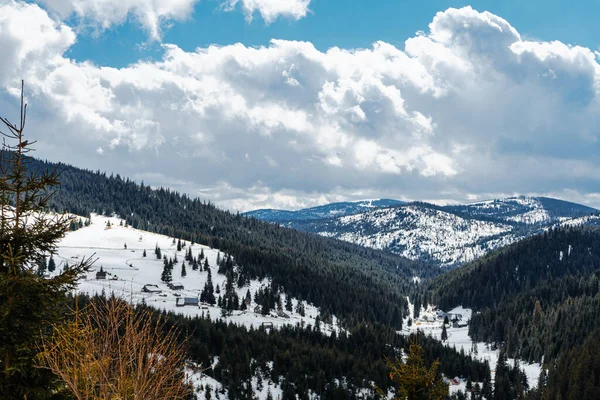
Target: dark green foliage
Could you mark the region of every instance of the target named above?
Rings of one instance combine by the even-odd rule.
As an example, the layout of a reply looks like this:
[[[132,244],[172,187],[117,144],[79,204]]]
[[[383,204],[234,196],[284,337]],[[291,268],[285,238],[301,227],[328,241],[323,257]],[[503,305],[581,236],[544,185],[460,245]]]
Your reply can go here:
[[[355,398],[360,387],[369,387],[372,380],[382,389],[386,389],[391,385],[384,357],[393,358],[400,355],[400,349],[407,348],[414,339],[423,347],[423,359],[430,365],[435,359],[440,358],[440,371],[449,376],[461,375],[476,381],[482,381],[490,374],[488,365],[474,360],[442,345],[437,341],[423,335],[404,337],[391,328],[374,324],[361,324],[345,332],[329,337],[317,332],[313,329],[289,326],[267,332],[263,329],[249,329],[220,321],[215,322],[202,318],[191,318],[173,314],[166,314],[171,322],[184,330],[189,341],[189,352],[192,360],[206,366],[211,365],[213,358],[218,356],[219,362],[214,369],[210,368],[204,372],[222,383],[228,391],[231,399],[247,398],[247,385],[251,377],[260,375],[264,385],[264,380],[278,381],[288,388],[288,395],[294,393],[304,399],[309,389],[327,399],[337,398],[350,399]],[[82,308],[90,300],[81,295],[78,299]],[[335,385],[335,380],[342,381],[343,377],[348,384],[344,386]],[[267,366],[272,361],[272,369]]]
[[[56,268],[56,265],[52,255],[51,254],[48,263],[48,267],[47,267],[49,272],[54,272]]]
[[[540,378],[540,385],[530,398],[534,400],[558,399],[567,400],[593,400],[600,399],[600,331],[595,331],[585,342],[582,346],[579,346],[565,353],[557,362],[555,368],[551,369],[547,375],[544,373]]]
[[[66,217],[58,219],[44,214],[53,191],[59,182],[57,172],[52,169],[37,170],[33,162],[23,155],[31,150],[31,143],[22,138],[26,111],[22,96],[20,125],[14,125],[4,118],[0,118],[4,126],[1,132],[5,139],[0,155],[0,399],[26,399],[32,400],[49,398],[56,391],[55,378],[49,371],[36,368],[35,358],[42,340],[51,330],[51,324],[60,321],[66,293],[73,288],[77,278],[88,268],[86,261],[74,266],[49,279],[39,272],[39,263],[45,256],[54,252],[58,240],[69,230],[70,222]],[[54,270],[56,265],[51,257],[49,269]]]
[[[529,361],[553,361],[569,350],[581,344],[600,323],[600,285],[598,277],[600,273],[600,230],[593,228],[563,228],[553,229],[494,253],[435,280],[432,284],[433,299],[445,310],[460,304],[478,311],[472,315],[469,332],[476,340],[505,345],[508,357],[518,356]]]
[[[320,307],[326,308],[349,325],[365,320],[400,327],[402,317],[406,312],[406,294],[410,294],[414,288],[411,278],[416,275],[424,278],[440,273],[439,269],[426,264],[415,263],[401,257],[339,241],[299,232],[220,210],[210,204],[164,189],[155,190],[120,177],[85,171],[71,167],[64,167],[62,171],[62,187],[53,202],[55,208],[85,215],[91,212],[110,213],[127,216],[127,223],[133,227],[180,238],[220,249],[233,258],[246,279],[271,277],[276,285],[285,287],[285,291],[296,298],[300,297]],[[53,164],[35,161],[40,168],[52,168]]]

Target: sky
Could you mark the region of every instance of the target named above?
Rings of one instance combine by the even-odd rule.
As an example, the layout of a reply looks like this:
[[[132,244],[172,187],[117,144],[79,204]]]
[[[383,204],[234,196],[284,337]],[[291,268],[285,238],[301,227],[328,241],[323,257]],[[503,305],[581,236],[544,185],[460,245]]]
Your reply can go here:
[[[36,157],[121,175],[149,185],[168,187],[210,201],[230,210],[245,211],[260,208],[295,209],[338,201],[378,198],[458,203],[516,195],[546,195],[600,208],[600,37],[593,17],[600,14],[600,2],[524,1],[300,0],[50,0],[30,1],[0,0],[0,115],[16,119],[20,80],[25,80],[29,114],[26,136],[37,141]]]

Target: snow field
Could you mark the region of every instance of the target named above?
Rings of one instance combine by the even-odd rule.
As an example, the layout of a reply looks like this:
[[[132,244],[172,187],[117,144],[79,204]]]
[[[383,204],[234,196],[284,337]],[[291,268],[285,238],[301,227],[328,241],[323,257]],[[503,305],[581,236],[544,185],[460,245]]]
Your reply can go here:
[[[266,287],[269,283],[268,279],[251,281],[243,287],[235,289],[241,301],[245,298],[246,293],[249,288],[253,299],[246,311],[235,310],[231,316],[221,317],[221,309],[216,305],[190,306],[176,307],[176,297],[198,297],[208,278],[208,272],[194,271],[189,263],[185,261],[186,250],[192,245],[192,256],[197,257],[202,250],[209,263],[214,287],[220,286],[222,296],[225,288],[226,277],[218,273],[217,256],[224,257],[224,253],[206,246],[181,241],[185,244],[181,251],[177,251],[177,241],[173,242],[173,238],[124,226],[124,221],[117,217],[108,217],[92,214],[91,219],[92,225],[68,233],[59,243],[57,253],[54,257],[57,267],[57,272],[63,268],[66,262],[72,265],[93,255],[97,260],[85,277],[78,284],[77,291],[91,295],[103,293],[107,295],[112,293],[129,301],[133,304],[144,302],[155,308],[189,316],[208,317],[212,320],[221,320],[248,327],[258,328],[265,323],[272,324],[274,328],[286,325],[314,325],[319,312],[318,308],[304,301],[305,311],[304,317],[294,312],[298,299],[292,299],[293,312],[284,311],[290,318],[277,317],[274,313],[264,316],[253,312],[255,305],[254,294],[261,287]],[[163,269],[163,260],[155,257],[155,248],[158,244],[161,253],[169,258],[177,256],[178,262],[173,269],[173,281],[183,284],[185,290],[171,290],[160,280]],[[325,334],[330,334],[334,330],[339,333],[337,318],[333,317],[333,324],[321,324],[321,331]],[[157,285],[162,293],[143,293],[142,288],[147,284]],[[96,272],[102,268],[107,274],[106,280],[96,279]],[[181,276],[182,261],[186,264],[186,277]],[[284,305],[286,300],[285,295],[281,295]],[[106,228],[109,220],[112,227]],[[142,257],[145,249],[148,256]],[[215,292],[215,297],[220,296]]]

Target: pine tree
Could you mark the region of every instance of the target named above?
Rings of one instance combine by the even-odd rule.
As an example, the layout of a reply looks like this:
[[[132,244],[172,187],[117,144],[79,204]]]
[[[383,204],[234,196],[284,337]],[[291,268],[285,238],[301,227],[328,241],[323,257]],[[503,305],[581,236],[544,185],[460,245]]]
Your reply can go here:
[[[186,270],[185,262],[182,262],[181,275],[183,277],[185,277],[187,275]]]
[[[165,258],[163,261],[163,270],[161,276],[161,280],[166,283],[168,283],[172,281],[172,263],[170,262]]]
[[[50,272],[54,272],[56,268],[56,265],[54,259],[52,255],[51,254],[48,263],[48,271]]]
[[[420,297],[417,293],[417,295],[415,295],[413,317],[415,320],[419,318],[420,314],[421,303],[420,301]]]
[[[147,255],[145,248],[143,251],[143,257],[146,257]]]
[[[494,383],[494,400],[511,400],[512,398],[511,385],[505,350],[501,348],[498,359],[496,367],[496,371]]]
[[[423,348],[414,342],[409,347],[408,355],[406,361],[399,359],[392,361],[388,360],[387,365],[390,370],[389,377],[394,382],[395,390],[395,399],[410,400],[440,400],[448,397],[448,385],[444,383],[438,376],[439,360],[434,361],[430,367],[426,366],[423,359]],[[380,395],[384,394],[382,390],[378,389]]]
[[[446,328],[446,324],[443,324],[441,336],[441,340],[444,341],[446,341],[448,338],[447,330]]]
[[[41,256],[38,260],[37,262],[38,270],[38,276],[44,277],[42,276],[44,276],[47,269],[47,265],[46,258],[45,256]]]
[[[36,368],[35,358],[42,340],[61,319],[60,311],[67,291],[75,287],[77,279],[90,267],[91,261],[87,259],[55,276],[48,279],[38,274],[37,261],[46,254],[53,254],[59,241],[69,229],[69,219],[66,215],[57,217],[44,213],[49,210],[48,204],[55,187],[59,185],[58,169],[42,172],[29,170],[31,160],[25,155],[32,150],[33,142],[23,139],[27,108],[24,101],[22,84],[20,115],[20,123],[16,125],[0,117],[0,121],[6,128],[0,132],[5,137],[0,157],[0,398],[7,399],[20,398],[35,399],[49,396],[54,390],[54,377],[50,371]]]
[[[182,246],[181,239],[178,239],[177,244],[177,251],[181,251],[182,250]]]

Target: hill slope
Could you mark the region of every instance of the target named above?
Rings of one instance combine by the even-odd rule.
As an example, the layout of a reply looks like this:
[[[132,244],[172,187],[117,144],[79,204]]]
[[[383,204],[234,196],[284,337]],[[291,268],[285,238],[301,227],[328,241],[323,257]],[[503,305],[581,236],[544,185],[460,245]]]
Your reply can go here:
[[[276,222],[282,225],[309,232],[399,254],[411,259],[436,263],[443,266],[453,266],[473,260],[499,248],[540,232],[556,223],[566,223],[575,218],[574,224],[588,224],[594,221],[581,218],[598,211],[592,208],[560,200],[545,198],[514,197],[464,205],[440,206],[418,202],[397,206],[371,209],[348,215],[329,218],[291,219],[286,220],[284,214],[280,214],[281,219]]]
[[[431,300],[443,308],[458,306],[470,307],[480,312],[473,315],[470,326],[470,335],[476,340],[506,344],[507,352],[530,361],[553,360],[571,349],[580,345],[600,324],[600,283],[600,232],[599,228],[579,227],[560,227],[527,239],[490,254],[480,259],[435,279],[431,284]]]
[[[542,197],[530,197],[521,196],[502,199],[491,200],[463,205],[449,206],[442,207],[445,210],[467,218],[489,219],[496,222],[509,223],[515,223],[527,225],[546,225],[566,220],[572,218],[584,216],[598,211],[599,210],[579,204],[557,199]]]
[[[128,224],[136,228],[180,238],[224,251],[233,256],[247,278],[258,280],[270,277],[274,285],[283,287],[291,296],[310,302],[326,313],[336,315],[348,323],[365,320],[399,327],[406,308],[405,295],[411,291],[413,276],[427,277],[437,273],[430,265],[413,262],[398,256],[334,240],[295,231],[220,210],[211,205],[165,189],[155,190],[121,178],[64,166],[61,177],[62,186],[53,200],[53,207],[82,215],[94,212],[108,215],[115,213],[126,218]],[[53,164],[34,160],[33,168],[43,169],[54,168]]]

